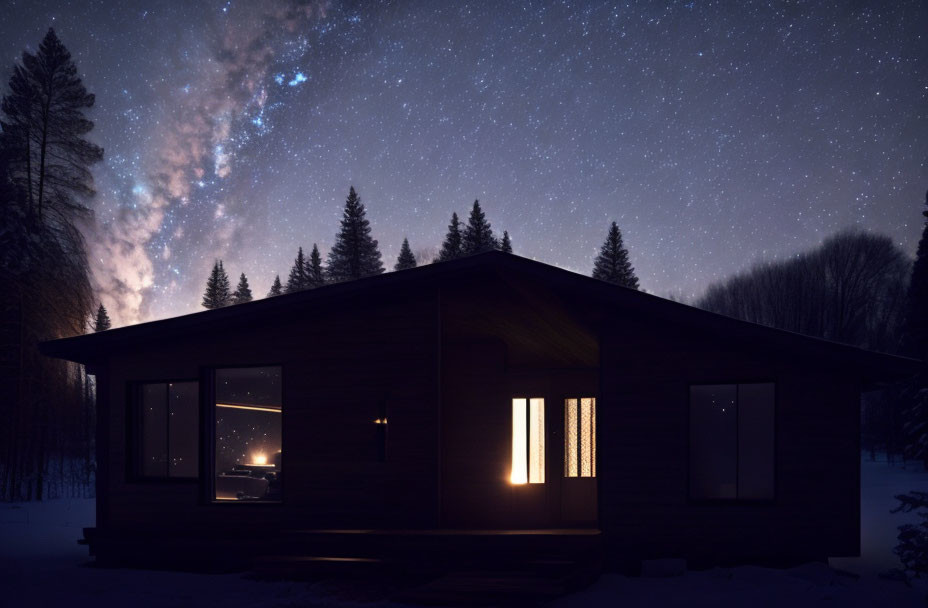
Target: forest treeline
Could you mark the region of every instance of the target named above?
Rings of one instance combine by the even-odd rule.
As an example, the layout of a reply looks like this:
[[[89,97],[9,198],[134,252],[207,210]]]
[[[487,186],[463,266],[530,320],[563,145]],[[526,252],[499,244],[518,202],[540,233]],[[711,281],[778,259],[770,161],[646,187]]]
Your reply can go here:
[[[103,150],[84,138],[95,126],[84,114],[94,105],[95,97],[85,89],[70,55],[53,30],[49,30],[35,53],[24,52],[14,67],[0,109],[0,328],[0,499],[23,500],[90,493],[94,470],[93,439],[93,384],[80,365],[43,357],[38,350],[39,341],[84,333],[95,303],[81,225],[92,218],[88,203],[95,191],[90,167],[103,159]]]
[[[748,321],[863,348],[924,359],[928,352],[928,223],[927,219],[914,262],[888,237],[855,229],[842,231],[828,238],[818,247],[785,260],[761,262],[750,269],[713,285],[694,303],[697,307]],[[918,378],[865,395],[862,404],[862,446],[871,452],[884,451],[890,456],[919,460],[928,467],[928,375],[922,373]],[[927,195],[924,216],[928,219],[928,199]]]

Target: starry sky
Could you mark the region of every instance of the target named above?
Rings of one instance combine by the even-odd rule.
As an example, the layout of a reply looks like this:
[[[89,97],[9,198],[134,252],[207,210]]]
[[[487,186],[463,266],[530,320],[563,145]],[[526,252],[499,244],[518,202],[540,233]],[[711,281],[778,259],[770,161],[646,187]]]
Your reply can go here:
[[[885,233],[912,255],[921,231],[928,162],[928,8],[923,0],[808,2],[493,2],[120,1],[5,0],[0,32],[3,82],[24,47],[34,50],[49,26],[55,27],[96,99],[94,140],[105,148],[106,161],[96,166],[95,224],[87,227],[90,255],[100,296],[117,326],[196,311],[212,261],[221,257],[233,280],[245,271],[256,296],[264,296],[277,273],[285,280],[297,248],[318,244],[324,256],[332,245],[349,185],[359,190],[387,266],[391,269],[405,235],[416,253],[427,256],[438,248],[453,210],[464,216],[478,197],[495,231],[509,230],[515,253],[586,274],[612,220],[618,221],[643,288],[658,295],[697,296],[712,282],[761,260],[790,256],[848,225]]]

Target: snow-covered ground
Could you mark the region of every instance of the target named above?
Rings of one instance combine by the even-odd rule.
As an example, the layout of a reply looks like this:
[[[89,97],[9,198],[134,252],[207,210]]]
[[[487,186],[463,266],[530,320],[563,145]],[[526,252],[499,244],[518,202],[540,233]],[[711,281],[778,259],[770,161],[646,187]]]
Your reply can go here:
[[[179,606],[206,607],[386,606],[391,604],[369,589],[354,593],[342,583],[338,587],[321,583],[259,581],[238,575],[209,575],[90,567],[86,548],[75,544],[82,527],[94,525],[93,500],[61,500],[42,503],[0,504],[0,606],[129,606],[136,608]],[[893,495],[915,489],[928,490],[928,474],[917,466],[903,467],[865,458],[862,463],[862,557],[831,560],[832,569],[822,564],[811,564],[787,570],[746,567],[717,569],[670,578],[631,578],[607,573],[589,588],[554,601],[553,606],[677,606],[689,608],[701,606],[789,606],[795,608],[810,606],[926,606],[926,585],[910,586],[878,578],[877,574],[898,565],[892,551],[898,525],[914,516],[890,515],[889,510],[895,506]]]

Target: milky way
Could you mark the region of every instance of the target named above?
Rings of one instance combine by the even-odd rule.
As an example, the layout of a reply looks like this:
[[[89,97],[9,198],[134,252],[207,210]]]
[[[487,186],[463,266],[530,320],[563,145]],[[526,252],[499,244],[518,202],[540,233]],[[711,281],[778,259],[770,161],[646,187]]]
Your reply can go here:
[[[50,24],[72,52],[89,90],[96,94],[94,140],[106,148],[106,161],[97,167],[96,226],[88,227],[91,261],[101,297],[119,325],[195,311],[213,259],[221,258],[232,276],[245,271],[256,294],[263,295],[278,272],[284,279],[298,247],[331,247],[349,184],[362,196],[385,259],[391,268],[404,236],[425,257],[439,245],[452,211],[464,214],[478,197],[496,231],[509,230],[516,253],[586,274],[613,218],[620,224],[644,290],[693,297],[709,283],[764,258],[785,257],[816,244],[833,231],[852,225],[888,234],[910,254],[915,251],[928,175],[928,11],[923,2],[680,3],[236,2],[8,2],[0,26],[3,79],[23,48],[34,49]]]

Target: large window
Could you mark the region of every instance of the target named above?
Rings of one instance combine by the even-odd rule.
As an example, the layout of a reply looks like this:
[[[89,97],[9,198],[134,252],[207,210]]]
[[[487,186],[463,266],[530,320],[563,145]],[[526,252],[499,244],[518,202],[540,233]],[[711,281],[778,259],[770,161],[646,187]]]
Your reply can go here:
[[[281,436],[282,395],[280,366],[220,369],[215,371],[215,499],[219,501],[278,501],[281,497],[281,465],[282,461]]]
[[[774,460],[775,440],[774,385],[770,383],[753,384],[697,385],[690,387],[689,433],[690,497],[699,500],[771,500],[774,496]]]
[[[199,427],[198,382],[137,383],[133,388],[135,393],[133,422],[134,438],[133,445],[135,460],[134,473],[136,477],[149,478],[196,478],[198,474]]]
[[[565,430],[564,477],[596,477],[596,399],[591,397],[585,398],[569,398],[565,400],[565,408],[564,412]]]
[[[534,484],[545,482],[545,439],[544,398],[513,398],[512,403],[512,456],[511,483],[519,485],[527,483]]]

